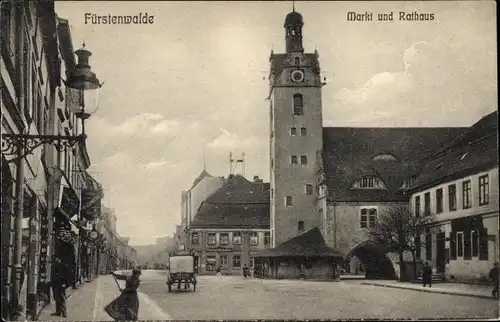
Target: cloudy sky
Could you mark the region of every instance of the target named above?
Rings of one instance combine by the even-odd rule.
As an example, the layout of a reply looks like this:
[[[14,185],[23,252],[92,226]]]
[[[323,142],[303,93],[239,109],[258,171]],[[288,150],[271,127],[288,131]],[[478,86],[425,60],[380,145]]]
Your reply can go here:
[[[246,175],[258,175],[268,181],[268,104],[265,100],[268,93],[268,61],[271,48],[277,53],[284,51],[284,18],[291,9],[291,2],[147,2],[66,1],[55,3],[58,15],[69,20],[75,49],[84,41],[93,54],[91,61],[92,68],[105,83],[99,95],[99,109],[87,123],[89,153],[93,164],[90,171],[105,187],[105,203],[117,210],[119,234],[131,237],[131,245],[153,243],[155,236],[171,235],[180,221],[181,191],[188,188],[203,167],[203,151],[206,144],[207,170],[214,175],[227,176],[229,171],[228,153],[246,153]],[[329,83],[323,89],[324,126],[467,126],[497,108],[496,23],[494,2],[305,2],[298,1],[295,8],[304,16],[304,46],[307,52],[318,50],[323,74]],[[346,16],[349,11],[381,13],[395,11],[434,13],[435,21],[348,22]],[[85,24],[85,12],[100,15],[136,15],[142,12],[155,16],[153,25],[109,25]]]

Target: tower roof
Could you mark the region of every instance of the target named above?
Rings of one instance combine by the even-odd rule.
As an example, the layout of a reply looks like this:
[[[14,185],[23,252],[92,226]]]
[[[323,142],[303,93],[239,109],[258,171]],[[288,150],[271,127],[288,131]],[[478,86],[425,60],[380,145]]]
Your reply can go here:
[[[291,12],[286,16],[284,25],[285,29],[286,27],[295,25],[299,25],[303,26],[304,24],[303,18],[302,15],[294,10],[294,11]]]

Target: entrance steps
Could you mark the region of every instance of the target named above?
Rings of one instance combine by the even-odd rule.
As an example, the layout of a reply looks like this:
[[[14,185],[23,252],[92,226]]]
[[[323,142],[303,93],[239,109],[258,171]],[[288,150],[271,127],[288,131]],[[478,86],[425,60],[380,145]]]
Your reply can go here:
[[[432,275],[432,282],[435,283],[442,283],[446,281],[446,278],[444,274],[442,273],[436,273]],[[412,280],[412,283],[415,283],[422,284],[422,277],[420,276]]]

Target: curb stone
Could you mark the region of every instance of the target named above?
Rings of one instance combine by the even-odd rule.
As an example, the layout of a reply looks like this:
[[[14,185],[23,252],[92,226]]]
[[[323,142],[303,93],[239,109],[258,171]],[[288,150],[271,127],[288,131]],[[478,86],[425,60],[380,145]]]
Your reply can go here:
[[[377,284],[377,283],[362,282],[361,284],[366,285],[382,287],[401,289],[410,290],[420,292],[443,294],[461,296],[471,297],[482,298],[499,301],[491,296],[479,294],[474,294],[459,292],[448,291],[442,290],[432,290],[428,288],[424,288],[420,289],[412,288],[396,285]]]

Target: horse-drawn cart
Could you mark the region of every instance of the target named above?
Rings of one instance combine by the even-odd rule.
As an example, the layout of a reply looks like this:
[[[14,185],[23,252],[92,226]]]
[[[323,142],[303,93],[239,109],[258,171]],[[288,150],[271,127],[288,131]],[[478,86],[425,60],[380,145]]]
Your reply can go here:
[[[166,283],[168,287],[168,292],[171,292],[173,285],[177,284],[177,289],[180,290],[182,282],[184,284],[184,290],[190,289],[191,284],[193,287],[193,291],[196,291],[196,286],[197,282],[196,275],[196,265],[195,256],[188,254],[174,254],[169,257],[169,266],[167,270],[167,279]]]

